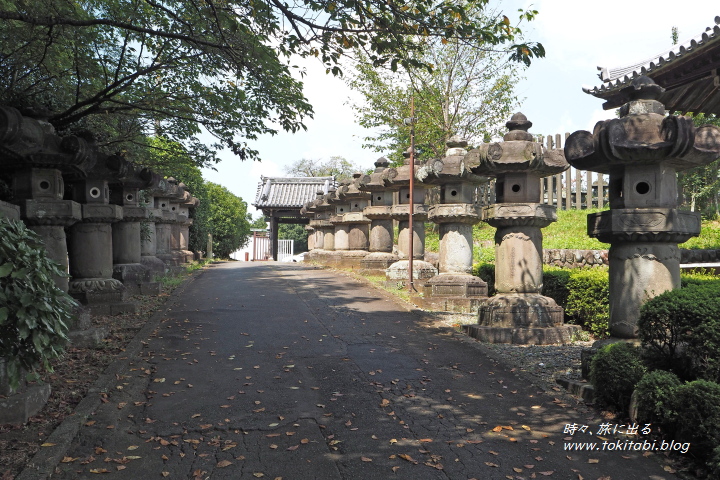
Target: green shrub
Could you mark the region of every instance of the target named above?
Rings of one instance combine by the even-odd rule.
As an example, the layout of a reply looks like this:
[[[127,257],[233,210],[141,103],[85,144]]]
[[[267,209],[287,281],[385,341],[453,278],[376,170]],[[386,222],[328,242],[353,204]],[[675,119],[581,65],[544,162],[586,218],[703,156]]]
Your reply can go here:
[[[593,268],[591,269],[578,269],[572,270],[567,284],[568,295],[565,307],[567,316],[573,319],[573,323],[581,324],[594,335],[601,338],[609,336],[609,281],[607,268]]]
[[[674,409],[674,404],[675,391],[681,384],[679,378],[673,373],[662,370],[657,370],[645,374],[636,386],[637,409],[638,411],[637,415],[639,423],[659,424],[667,428],[670,419],[674,418],[675,414]]]
[[[27,228],[20,222],[0,218],[0,357],[5,360],[8,375],[12,389],[18,388],[23,369],[30,371],[41,365],[49,368],[48,361],[59,355],[67,339],[68,324],[72,317],[72,309],[76,302],[56,286],[52,277],[65,275],[58,266],[46,257],[44,244],[38,235]]]
[[[568,295],[570,292],[568,288],[568,284],[573,270],[558,268],[560,267],[545,267],[543,271],[543,284],[542,295],[544,295],[554,299],[556,303],[566,309]]]
[[[683,442],[690,442],[693,454],[701,457],[710,458],[711,452],[720,445],[720,384],[703,380],[696,380],[680,386],[675,390],[674,403],[674,409],[676,413],[673,419],[673,423],[676,439]]]
[[[595,397],[601,404],[612,407],[621,412],[627,412],[633,390],[646,372],[646,369],[640,357],[639,348],[624,342],[619,342],[604,346],[593,356],[590,369],[590,378],[595,390]]]
[[[638,326],[638,335],[645,348],[646,361],[650,367],[673,371],[681,378],[686,380],[703,379],[713,381],[720,381],[720,301],[720,290],[714,282],[702,284],[690,284],[685,288],[665,292],[648,301],[642,306]]]
[[[496,294],[495,285],[495,265],[490,263],[480,263],[473,266],[473,275],[474,275],[480,278],[488,284],[488,295],[491,296]]]

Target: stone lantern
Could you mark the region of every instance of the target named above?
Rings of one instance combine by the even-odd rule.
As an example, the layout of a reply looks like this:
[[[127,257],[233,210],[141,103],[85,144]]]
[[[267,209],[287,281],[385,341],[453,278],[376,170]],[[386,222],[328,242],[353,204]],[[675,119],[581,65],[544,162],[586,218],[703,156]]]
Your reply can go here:
[[[472,275],[473,251],[473,225],[481,221],[481,208],[473,202],[477,184],[488,182],[488,178],[475,175],[469,170],[470,166],[466,164],[467,142],[459,137],[452,137],[447,143],[448,149],[446,155],[443,159],[427,162],[418,173],[425,184],[440,185],[440,203],[430,206],[428,219],[439,225],[440,242],[439,263],[439,274],[428,280],[424,286],[425,302],[430,304],[435,308],[454,311],[477,311],[479,304],[487,298],[488,286],[482,279]]]
[[[339,208],[348,207],[343,213],[337,212],[334,222],[336,226],[335,248],[339,253],[339,267],[359,268],[361,260],[368,255],[369,235],[369,229],[370,219],[363,215],[363,210],[370,202],[370,194],[359,189],[361,173],[355,173],[352,181],[344,183],[337,191],[337,196],[339,200]],[[347,239],[347,245],[345,245],[345,235]]]
[[[331,197],[335,197],[335,186],[329,185],[327,194],[322,190],[318,190],[316,199],[312,202],[312,206],[309,210],[313,215],[311,222],[312,226],[316,229],[317,235],[315,249],[312,253],[310,260],[325,264],[329,263],[335,249],[335,226],[331,220],[335,212],[335,208],[330,201]]]
[[[194,254],[189,249],[189,227],[193,224],[193,220],[190,216],[190,210],[196,208],[199,204],[199,199],[192,196],[184,183],[179,183],[178,188],[183,193],[177,205],[177,222],[173,227],[173,241],[174,239],[173,249],[181,264],[191,264],[194,260]]]
[[[535,142],[528,130],[532,125],[522,113],[516,113],[506,125],[509,131],[502,142],[485,144],[467,154],[465,163],[473,165],[472,172],[477,175],[496,177],[496,204],[484,208],[482,220],[497,228],[495,236],[495,286],[497,294],[479,307],[479,324],[466,327],[470,335],[490,343],[545,344],[568,343],[579,326],[563,324],[564,310],[551,298],[540,295],[543,283],[542,260],[542,228],[557,220],[556,207],[540,203],[540,178],[562,172],[569,167],[561,150],[546,150],[541,143]]]
[[[164,187],[155,197],[155,208],[159,210],[160,215],[156,221],[156,257],[163,261],[168,269],[177,271],[180,264],[180,257],[174,250],[174,246],[179,244],[174,226],[178,221],[178,211],[179,199],[182,195],[182,191],[179,189],[177,180],[170,176],[162,185]]]
[[[141,264],[142,254],[141,222],[147,221],[151,215],[149,209],[140,205],[140,198],[139,189],[148,187],[152,182],[152,173],[146,169],[138,170],[129,165],[127,175],[121,178],[115,179],[110,185],[110,200],[112,204],[122,206],[123,216],[122,220],[112,225],[113,266],[113,277],[121,281],[129,293],[159,293],[159,284],[152,281],[152,275],[150,270]]]
[[[43,239],[49,258],[59,264],[64,271],[68,271],[67,237],[64,229],[83,219],[81,205],[73,200],[65,200],[65,183],[62,174],[80,176],[96,162],[86,142],[78,137],[58,137],[49,123],[22,116],[18,110],[10,107],[0,107],[0,154],[2,158],[2,170],[12,171],[12,185],[14,201],[19,205],[23,221]],[[68,292],[68,276],[54,278],[56,284],[61,290]]]
[[[333,225],[334,232],[333,236],[334,240],[334,248],[327,256],[327,265],[340,265],[342,252],[349,251],[349,225],[343,222],[343,218],[346,213],[350,211],[350,205],[348,201],[340,196],[341,191],[347,184],[347,182],[343,182],[338,185],[337,189],[330,193],[327,198],[327,201],[332,208],[330,212],[329,220]]]
[[[416,174],[421,166],[416,164],[414,173],[413,210],[413,251],[409,252],[410,237],[409,206],[411,202],[409,185],[411,172],[409,163],[410,148],[404,154],[405,160],[402,166],[388,169],[383,172],[383,179],[389,190],[393,191],[392,219],[398,222],[399,231],[397,249],[399,260],[390,266],[386,272],[387,280],[392,283],[406,282],[408,278],[409,263],[407,259],[412,255],[413,259],[413,281],[420,287],[425,281],[438,273],[437,269],[431,264],[424,261],[425,249],[425,222],[428,217],[428,210],[425,201],[426,190],[430,187],[422,183]]]
[[[82,178],[74,179],[70,182],[72,199],[82,204],[82,221],[70,227],[68,238],[68,251],[71,280],[69,286],[69,293],[96,313],[105,314],[116,314],[136,311],[137,306],[126,301],[127,291],[123,284],[113,276],[112,224],[123,219],[123,207],[110,203],[110,183],[128,175],[129,163],[118,156],[108,156],[97,152],[97,161],[92,169]]]
[[[148,187],[143,190],[144,198],[144,205],[148,212],[148,217],[145,223],[145,232],[141,234],[141,258],[140,263],[151,272],[153,278],[164,275],[166,270],[166,266],[164,262],[156,257],[157,249],[157,231],[156,224],[163,216],[162,210],[156,206],[156,201],[155,197],[161,195],[165,192],[167,184],[166,180],[159,174],[153,173],[151,183]]]
[[[657,99],[664,89],[645,76],[639,76],[622,93],[630,100],[620,108],[620,118],[598,122],[593,133],[578,130],[566,140],[565,154],[570,164],[577,168],[609,174],[610,210],[588,215],[588,235],[610,244],[609,258],[610,330],[613,337],[632,338],[637,335],[636,326],[641,305],[649,299],[666,291],[680,287],[680,253],[677,245],[700,233],[700,213],[678,210],[676,172],[709,163],[720,157],[720,128],[708,125],[695,128],[691,118],[673,115],[665,116],[665,108]]]
[[[386,158],[380,158],[374,164],[376,168],[373,173],[362,177],[359,186],[360,190],[370,193],[370,204],[364,208],[363,212],[366,217],[371,220],[369,236],[369,254],[362,259],[361,265],[364,270],[384,273],[388,267],[399,260],[398,256],[393,253],[393,222],[392,218],[393,192],[387,188],[384,179],[384,174],[390,165]]]

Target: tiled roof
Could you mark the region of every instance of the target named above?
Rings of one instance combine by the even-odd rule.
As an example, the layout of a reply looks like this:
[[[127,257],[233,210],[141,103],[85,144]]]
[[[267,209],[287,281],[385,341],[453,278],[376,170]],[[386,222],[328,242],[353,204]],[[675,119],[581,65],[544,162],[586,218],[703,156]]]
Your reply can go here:
[[[335,185],[335,180],[333,176],[323,177],[267,177],[261,176],[261,180],[258,185],[255,201],[253,205],[258,208],[300,208],[307,202],[315,199],[317,191],[320,190],[327,192],[329,188]]]
[[[720,15],[714,18],[716,24],[693,38],[674,46],[670,50],[628,66],[612,68],[597,67],[600,71],[599,76],[604,83],[594,87],[582,87],[586,93],[606,100],[605,109],[616,108],[628,100],[622,90],[630,84],[634,78],[643,75],[649,76],[659,85],[665,88],[666,92],[658,99],[671,111],[716,113],[720,108],[720,78],[717,71],[720,66]]]

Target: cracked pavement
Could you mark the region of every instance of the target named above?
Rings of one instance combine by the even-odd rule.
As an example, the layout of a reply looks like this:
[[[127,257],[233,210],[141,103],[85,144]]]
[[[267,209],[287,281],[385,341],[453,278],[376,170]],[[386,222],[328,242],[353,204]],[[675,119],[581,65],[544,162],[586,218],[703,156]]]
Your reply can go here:
[[[599,418],[574,409],[543,392],[486,354],[482,346],[458,333],[432,328],[428,321],[385,292],[338,273],[295,264],[233,262],[216,264],[204,270],[168,307],[138,352],[116,360],[124,365],[106,391],[92,393],[97,400],[89,414],[79,419],[79,427],[58,458],[52,479],[118,478],[221,479],[267,478],[272,479],[530,479],[675,479],[656,459],[643,456],[641,452],[564,452],[565,423],[597,425]],[[572,441],[598,441],[595,436],[576,437]]]

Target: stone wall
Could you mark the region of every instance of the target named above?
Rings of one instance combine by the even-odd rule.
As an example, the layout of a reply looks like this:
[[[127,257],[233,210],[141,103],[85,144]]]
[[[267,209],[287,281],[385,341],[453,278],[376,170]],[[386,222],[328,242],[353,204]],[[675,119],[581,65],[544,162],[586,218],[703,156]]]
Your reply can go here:
[[[565,268],[570,268],[591,267],[605,265],[609,265],[608,260],[608,250],[555,249],[545,249],[543,252],[543,264]],[[700,250],[680,249],[681,257],[680,264],[713,263],[720,263],[720,249],[706,249]]]

